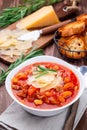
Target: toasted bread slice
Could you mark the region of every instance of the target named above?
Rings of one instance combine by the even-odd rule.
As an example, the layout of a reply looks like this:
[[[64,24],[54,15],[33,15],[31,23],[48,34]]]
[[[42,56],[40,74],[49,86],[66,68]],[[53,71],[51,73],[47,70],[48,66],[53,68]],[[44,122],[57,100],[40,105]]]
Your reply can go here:
[[[73,22],[68,24],[64,26],[59,28],[58,31],[61,35],[63,37],[72,36],[73,35],[82,33],[85,29],[85,22],[81,21],[75,21],[77,22]]]
[[[76,20],[77,18],[77,21],[84,21],[87,26],[87,14],[82,14],[78,16],[77,16]]]
[[[78,59],[82,58],[86,56],[86,51],[85,53],[86,47],[85,49],[85,44],[84,40],[82,36],[71,36],[73,37],[69,37],[67,40],[66,37],[64,41],[64,38],[61,39],[62,43],[61,45],[60,52],[67,57],[74,59]],[[65,44],[64,42],[65,40]],[[60,42],[59,43],[60,45]]]

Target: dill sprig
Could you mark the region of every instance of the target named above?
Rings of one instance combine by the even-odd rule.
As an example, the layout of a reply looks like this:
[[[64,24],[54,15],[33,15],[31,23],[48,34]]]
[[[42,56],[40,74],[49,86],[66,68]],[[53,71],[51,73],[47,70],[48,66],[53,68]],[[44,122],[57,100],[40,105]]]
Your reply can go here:
[[[63,1],[61,0],[23,0],[23,4],[20,4],[16,7],[9,7],[5,9],[3,9],[3,10],[0,14],[0,27],[3,28],[1,27],[6,27],[11,24],[21,19],[29,14],[30,14],[35,11],[44,6],[45,5],[51,5],[58,2]]]

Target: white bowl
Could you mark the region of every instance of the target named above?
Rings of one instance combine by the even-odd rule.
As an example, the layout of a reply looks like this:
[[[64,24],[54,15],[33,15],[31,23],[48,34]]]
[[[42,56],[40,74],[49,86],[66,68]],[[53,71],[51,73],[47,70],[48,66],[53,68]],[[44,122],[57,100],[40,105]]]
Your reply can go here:
[[[27,111],[35,115],[42,116],[50,116],[55,115],[61,112],[66,108],[70,106],[72,104],[79,99],[82,94],[84,90],[83,76],[82,76],[81,72],[78,71],[75,67],[64,61],[58,58],[52,56],[48,56],[44,55],[46,56],[38,56],[30,59],[24,62],[12,70],[8,75],[5,82],[6,89],[9,94],[14,100],[15,101]],[[76,97],[71,102],[64,106],[52,109],[39,109],[30,107],[23,104],[19,101],[17,99],[14,95],[12,91],[11,84],[11,80],[18,71],[24,67],[30,64],[34,63],[37,62],[50,62],[57,63],[66,67],[72,70],[78,78],[80,85],[79,91]]]

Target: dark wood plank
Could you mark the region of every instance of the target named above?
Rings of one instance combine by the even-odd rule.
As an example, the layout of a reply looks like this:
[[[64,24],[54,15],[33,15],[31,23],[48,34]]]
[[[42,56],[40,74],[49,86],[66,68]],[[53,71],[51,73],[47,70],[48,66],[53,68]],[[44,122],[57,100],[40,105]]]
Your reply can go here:
[[[5,111],[6,108],[11,104],[13,100],[11,98],[8,94],[6,90],[4,85],[3,85],[1,86],[0,87],[0,114]]]
[[[82,117],[75,130],[87,130],[87,109],[86,109]]]
[[[10,105],[13,100],[11,98],[6,91],[4,83],[3,85],[0,85],[0,114]],[[87,108],[83,116],[77,126],[75,130],[87,130]],[[48,55],[53,55],[57,57],[62,58],[62,57],[58,52],[54,45],[49,45],[49,46],[45,48],[45,54]],[[0,0],[0,6],[1,8],[0,9],[2,9],[6,7],[7,6],[8,7],[13,5],[13,1],[17,1],[15,0],[8,0],[8,3],[7,0]],[[81,0],[81,4],[80,9],[82,12],[86,12],[87,14],[87,0]],[[8,66],[4,64],[1,62],[0,63],[0,68],[1,66],[4,67],[6,70]],[[82,61],[82,65],[83,64],[86,64],[87,62],[87,60],[85,60],[85,63],[84,63],[83,59]],[[79,64],[78,65],[80,64],[76,62],[75,64]],[[70,63],[73,63],[69,61],[67,61]]]
[[[10,105],[13,100],[11,98],[8,94],[5,88],[4,82],[3,84],[0,84],[0,115],[3,111],[4,112],[5,109]],[[9,67],[1,62],[0,63],[0,67],[4,68],[5,70]]]

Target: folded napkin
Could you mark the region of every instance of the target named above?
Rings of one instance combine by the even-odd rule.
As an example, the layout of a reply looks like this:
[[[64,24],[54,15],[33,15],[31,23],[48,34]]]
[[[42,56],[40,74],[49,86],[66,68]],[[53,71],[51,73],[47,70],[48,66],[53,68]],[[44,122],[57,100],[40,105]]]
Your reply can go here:
[[[49,117],[41,117],[33,115],[29,113],[24,110],[15,102],[12,103],[0,117],[0,130],[74,130],[76,127],[84,112],[87,107],[87,90],[85,90],[80,99],[71,106],[70,107],[65,109],[64,111],[57,115]],[[74,120],[75,118],[75,122]],[[74,122],[74,126],[73,124]]]

